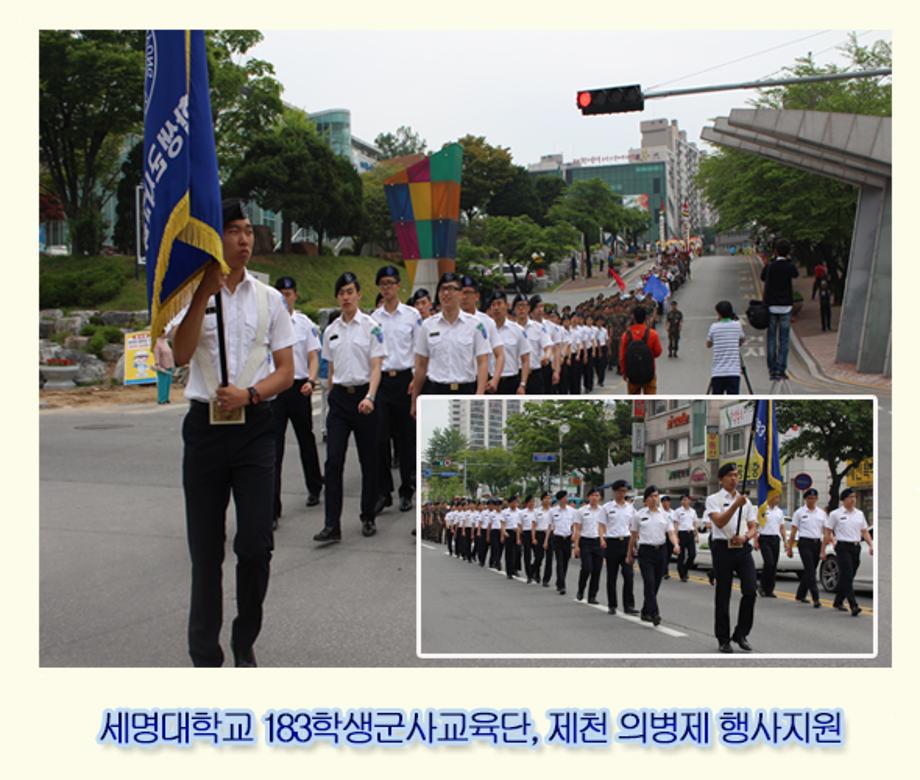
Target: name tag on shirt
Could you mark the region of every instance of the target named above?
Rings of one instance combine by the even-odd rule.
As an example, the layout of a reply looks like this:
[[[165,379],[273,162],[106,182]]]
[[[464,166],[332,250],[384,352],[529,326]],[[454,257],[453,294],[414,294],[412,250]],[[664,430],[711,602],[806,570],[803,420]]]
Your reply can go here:
[[[330,336],[329,340],[330,342],[335,340],[339,338],[338,334],[333,334],[335,335]]]

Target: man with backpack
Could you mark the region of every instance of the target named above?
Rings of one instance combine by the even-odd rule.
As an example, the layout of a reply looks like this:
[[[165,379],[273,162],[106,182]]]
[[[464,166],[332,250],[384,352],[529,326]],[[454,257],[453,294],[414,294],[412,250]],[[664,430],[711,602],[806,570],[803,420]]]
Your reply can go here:
[[[619,354],[620,371],[627,383],[627,395],[656,394],[655,359],[661,355],[662,347],[657,333],[646,325],[646,309],[640,305],[633,309],[634,324],[630,326],[622,336]]]

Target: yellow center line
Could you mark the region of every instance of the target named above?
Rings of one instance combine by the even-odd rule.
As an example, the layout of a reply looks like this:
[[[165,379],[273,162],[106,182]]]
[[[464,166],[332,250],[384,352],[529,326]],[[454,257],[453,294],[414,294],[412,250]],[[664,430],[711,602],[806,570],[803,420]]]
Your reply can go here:
[[[709,578],[705,576],[688,575],[689,581],[709,586]],[[780,591],[774,591],[777,598],[791,602],[796,600],[794,594]],[[833,608],[833,600],[819,598],[819,603],[824,607]],[[870,607],[861,606],[862,612],[869,616],[873,615],[875,611]],[[741,591],[740,585],[733,582],[732,589],[737,592]]]

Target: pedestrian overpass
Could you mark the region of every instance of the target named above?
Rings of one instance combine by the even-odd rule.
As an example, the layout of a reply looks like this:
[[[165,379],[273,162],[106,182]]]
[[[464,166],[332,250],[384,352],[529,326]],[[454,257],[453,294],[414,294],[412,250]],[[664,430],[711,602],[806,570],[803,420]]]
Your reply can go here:
[[[815,111],[763,109],[733,109],[728,117],[718,117],[713,127],[704,128],[700,137],[710,143],[759,155],[780,163],[849,184],[859,189],[859,194],[838,331],[836,362],[855,363],[859,372],[891,374],[892,179],[891,170],[892,145],[891,118]]]

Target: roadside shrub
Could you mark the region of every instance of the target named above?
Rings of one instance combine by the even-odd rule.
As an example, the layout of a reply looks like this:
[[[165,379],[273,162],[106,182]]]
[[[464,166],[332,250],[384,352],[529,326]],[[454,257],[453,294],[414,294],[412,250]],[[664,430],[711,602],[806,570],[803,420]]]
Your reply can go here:
[[[78,270],[42,274],[40,288],[40,308],[88,308],[117,296],[124,285],[125,277],[118,263],[101,260],[83,266]]]

